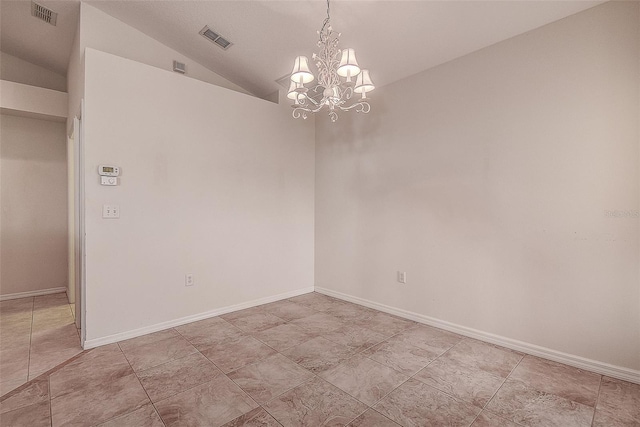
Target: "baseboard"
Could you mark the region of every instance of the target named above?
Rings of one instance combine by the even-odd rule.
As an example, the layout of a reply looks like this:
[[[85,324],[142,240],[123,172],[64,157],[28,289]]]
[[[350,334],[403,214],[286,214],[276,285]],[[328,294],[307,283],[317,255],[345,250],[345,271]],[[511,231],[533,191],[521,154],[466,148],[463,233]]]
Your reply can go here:
[[[10,300],[15,299],[30,297],[47,295],[51,294],[60,293],[66,292],[67,288],[65,287],[60,287],[56,288],[51,288],[43,290],[23,292],[1,295],[0,296],[0,301]]]
[[[89,340],[85,340],[83,348],[88,349],[129,339],[193,322],[261,305],[281,300],[312,292],[314,291],[314,287],[308,287],[276,295],[216,309],[209,311],[168,321],[104,337]]]
[[[626,381],[640,384],[640,371],[613,365],[597,361],[512,339],[482,331],[412,312],[392,307],[372,301],[316,286],[314,291],[333,297],[395,315],[404,318],[476,339],[508,348],[531,355],[543,358]]]

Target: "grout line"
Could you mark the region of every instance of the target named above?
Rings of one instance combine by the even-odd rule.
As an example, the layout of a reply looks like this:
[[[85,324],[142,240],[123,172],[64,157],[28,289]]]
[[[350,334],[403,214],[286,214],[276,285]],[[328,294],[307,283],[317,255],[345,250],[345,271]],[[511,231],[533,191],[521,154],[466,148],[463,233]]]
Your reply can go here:
[[[33,323],[34,313],[35,297],[32,297],[31,317],[31,321],[29,335],[29,349],[28,354],[27,373],[27,377],[25,383],[29,382],[29,378],[31,369],[31,352],[33,337],[32,338],[33,332]]]
[[[598,388],[598,392],[594,406],[594,411],[592,419],[591,426],[593,426],[595,422],[595,418],[597,409],[599,403],[602,385],[603,379],[603,375],[601,375],[600,378],[600,380]]]
[[[52,399],[51,386],[50,375],[47,379],[48,395],[49,407],[50,423],[50,427],[54,426],[53,425],[52,403]]]
[[[127,359],[126,355],[118,343],[116,343],[118,348],[129,365],[131,369],[139,383],[141,387],[147,396],[149,402],[160,419],[162,423],[166,426],[166,425],[157,410],[147,391],[142,384],[136,372],[133,368],[130,361]],[[106,420],[101,421],[100,424],[103,424],[107,422],[116,418],[125,416],[142,408],[145,405],[134,409],[124,414],[119,415]]]
[[[512,369],[509,374],[505,377],[501,384],[492,396],[483,407],[481,411],[476,417],[474,420],[475,423],[475,421],[486,408],[489,404],[495,397],[506,382],[520,364],[524,359],[526,356],[525,354]],[[516,422],[516,421],[503,417],[501,416],[503,415],[495,414],[501,418],[503,418],[507,419],[515,424],[520,425],[522,424]]]

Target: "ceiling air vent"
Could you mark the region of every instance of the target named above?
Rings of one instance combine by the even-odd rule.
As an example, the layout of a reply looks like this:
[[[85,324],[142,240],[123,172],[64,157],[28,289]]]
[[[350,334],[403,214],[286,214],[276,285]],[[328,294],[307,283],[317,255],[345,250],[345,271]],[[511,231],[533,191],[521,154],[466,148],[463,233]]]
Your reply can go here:
[[[232,44],[232,43],[212,30],[206,25],[199,33],[204,37],[211,41],[226,51]]]
[[[57,13],[43,6],[32,1],[31,4],[31,15],[51,25],[56,26],[57,18]]]

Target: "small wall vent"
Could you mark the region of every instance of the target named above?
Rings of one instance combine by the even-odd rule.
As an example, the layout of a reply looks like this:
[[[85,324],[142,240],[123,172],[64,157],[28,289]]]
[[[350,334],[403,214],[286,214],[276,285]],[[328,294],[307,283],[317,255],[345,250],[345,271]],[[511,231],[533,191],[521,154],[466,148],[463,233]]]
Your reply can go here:
[[[37,3],[32,1],[31,4],[31,15],[51,25],[56,26],[57,20],[57,13]]]
[[[207,26],[206,26],[198,33],[210,41],[214,43],[224,50],[226,50],[233,44],[223,37],[212,30]]]
[[[186,65],[183,63],[182,63],[175,60],[173,62],[173,71],[176,72],[183,74],[187,73],[186,72]]]

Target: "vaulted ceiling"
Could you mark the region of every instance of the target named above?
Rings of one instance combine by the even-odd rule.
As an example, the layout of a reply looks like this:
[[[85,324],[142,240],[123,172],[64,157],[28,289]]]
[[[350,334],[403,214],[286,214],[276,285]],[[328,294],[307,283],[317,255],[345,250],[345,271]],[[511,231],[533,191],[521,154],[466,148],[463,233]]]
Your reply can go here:
[[[148,1],[124,0],[92,1],[88,3],[141,31],[261,97],[278,89],[276,80],[289,73],[295,56],[316,53],[317,32],[326,16],[326,2],[322,0],[277,1],[273,0],[199,1]],[[331,20],[334,30],[341,32],[341,47],[355,47],[361,67],[370,69],[372,78],[379,87],[597,5],[604,1],[401,1],[332,0],[331,5]],[[1,47],[3,51],[65,75],[80,6],[78,1],[38,0],[42,4],[59,13],[58,26],[53,27],[30,16],[30,0],[1,0]],[[206,24],[234,44],[227,50],[222,50],[198,34]]]

